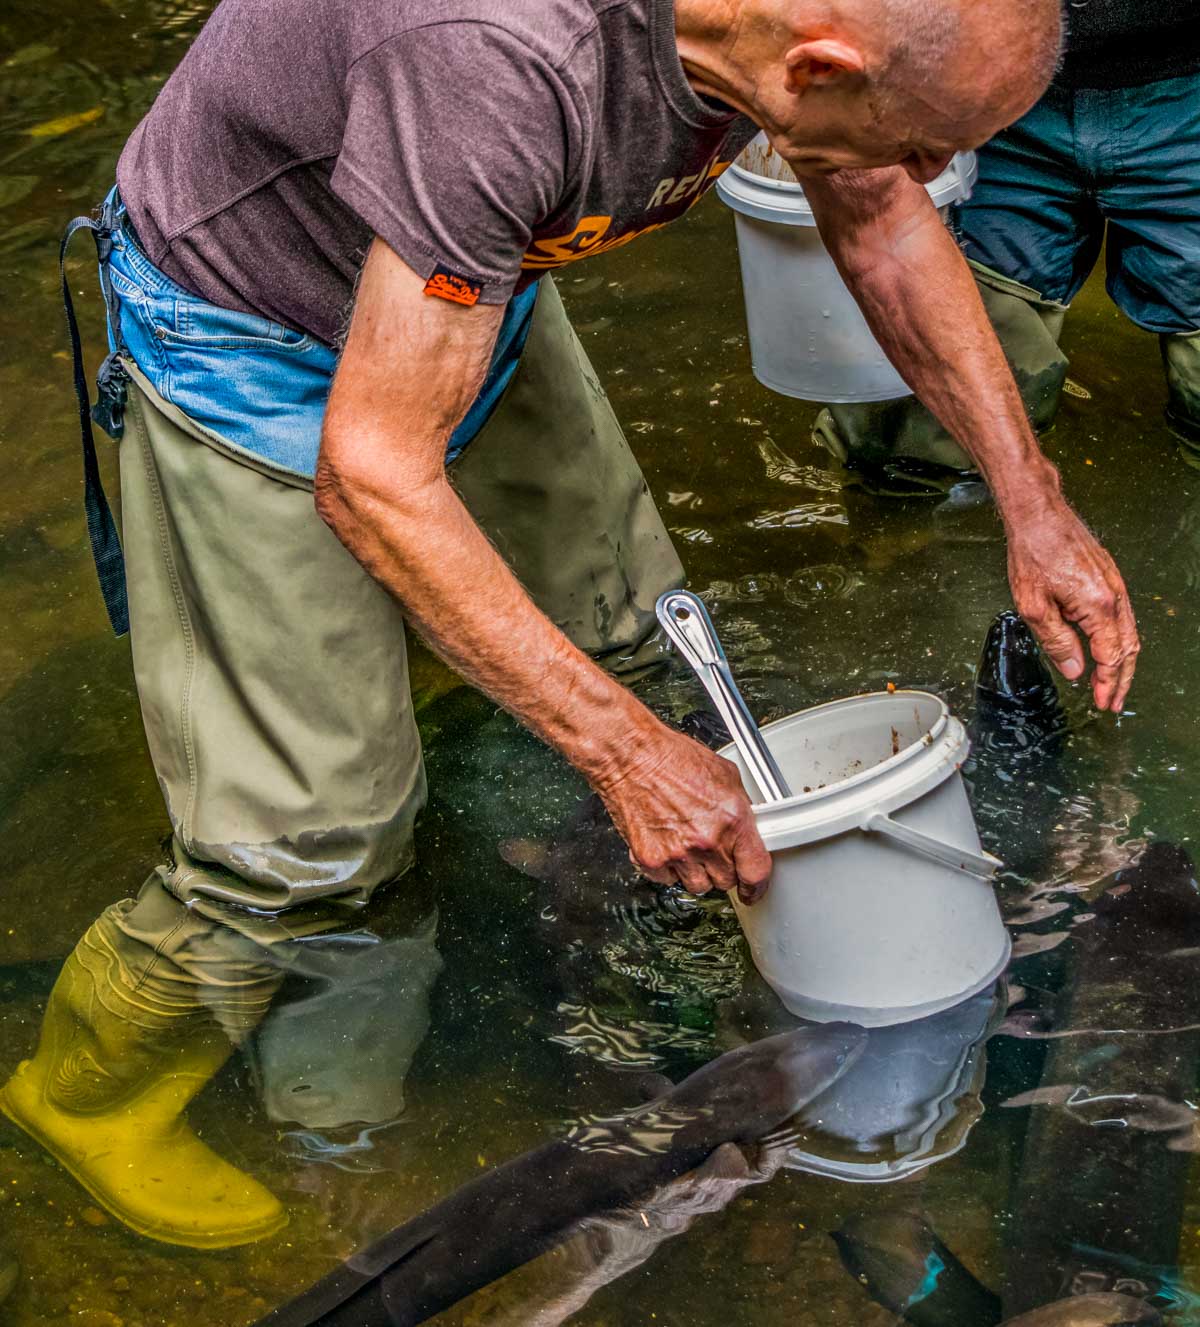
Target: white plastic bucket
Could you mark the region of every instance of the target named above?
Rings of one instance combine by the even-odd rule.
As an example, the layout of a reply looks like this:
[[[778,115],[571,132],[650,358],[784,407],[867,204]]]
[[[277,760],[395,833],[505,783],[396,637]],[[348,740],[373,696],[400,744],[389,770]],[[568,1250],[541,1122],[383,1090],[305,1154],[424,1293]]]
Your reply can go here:
[[[1007,965],[1011,946],[991,884],[998,860],[982,851],[959,769],[969,747],[965,729],[937,696],[913,690],[843,698],[766,725],[763,734],[795,794],[790,800],[754,807],[758,828],[774,860],[772,887],[752,908],[733,902],[760,973],[792,1014],[817,1021],[849,1020],[870,1028],[911,1021],[951,1007],[993,982]],[[732,745],[720,753],[734,762],[753,797],[753,784]]]
[[[875,401],[905,397],[910,390],[884,354],[820,239],[812,210],[792,170],[760,133],[717,181],[718,195],[734,210],[753,371],[758,380],[774,391],[801,399],[831,403]],[[946,170],[927,187],[934,203],[944,214],[949,205],[969,196],[978,173],[974,152],[958,153]]]

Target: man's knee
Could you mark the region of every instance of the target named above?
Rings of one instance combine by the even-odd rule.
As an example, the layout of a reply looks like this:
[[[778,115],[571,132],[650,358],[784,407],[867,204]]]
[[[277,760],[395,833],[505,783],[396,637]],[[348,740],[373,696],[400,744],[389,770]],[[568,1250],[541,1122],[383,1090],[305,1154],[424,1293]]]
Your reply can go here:
[[[351,824],[316,826],[266,842],[244,843],[225,835],[222,841],[203,841],[193,834],[185,847],[177,832],[170,861],[159,870],[163,887],[184,904],[213,903],[218,910],[226,905],[273,915],[306,905],[329,902],[334,907],[360,908],[378,888],[401,877],[413,866],[415,822],[425,803],[425,777],[422,765],[416,786],[389,818]],[[198,819],[202,822],[205,808],[200,807]]]

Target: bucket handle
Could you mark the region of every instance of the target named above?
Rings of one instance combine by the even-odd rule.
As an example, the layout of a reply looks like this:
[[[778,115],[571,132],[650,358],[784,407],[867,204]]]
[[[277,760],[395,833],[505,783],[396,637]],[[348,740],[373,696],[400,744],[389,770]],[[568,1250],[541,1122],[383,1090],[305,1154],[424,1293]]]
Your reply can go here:
[[[999,859],[986,852],[976,852],[956,847],[893,819],[882,811],[876,811],[861,823],[863,831],[883,834],[905,848],[976,878],[988,881],[1003,864]]]

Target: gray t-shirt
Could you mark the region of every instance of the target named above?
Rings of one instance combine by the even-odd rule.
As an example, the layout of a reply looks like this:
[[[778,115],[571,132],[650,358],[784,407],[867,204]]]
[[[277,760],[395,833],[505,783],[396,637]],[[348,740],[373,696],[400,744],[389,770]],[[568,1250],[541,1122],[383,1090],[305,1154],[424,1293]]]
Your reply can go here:
[[[679,216],[698,199],[756,131],[750,120],[698,98],[687,82],[675,45],[673,0],[223,0],[123,151],[117,170],[120,191],[149,257],[178,283],[217,304],[257,312],[334,343],[372,233],[381,236],[427,283],[426,290],[465,302],[503,303],[547,270],[616,247]]]

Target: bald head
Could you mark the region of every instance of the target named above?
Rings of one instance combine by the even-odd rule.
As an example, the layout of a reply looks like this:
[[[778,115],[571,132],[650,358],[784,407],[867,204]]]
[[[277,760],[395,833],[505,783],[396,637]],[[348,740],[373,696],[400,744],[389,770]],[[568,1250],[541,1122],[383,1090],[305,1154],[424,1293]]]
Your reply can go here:
[[[1015,118],[1038,99],[1054,75],[1061,56],[1064,29],[1061,0],[841,0],[860,22],[874,16],[881,38],[875,82],[890,95],[910,98],[923,105],[942,107],[943,114],[962,120],[990,112]]]
[[[1054,74],[1063,40],[1061,0],[675,0],[677,44],[692,86],[743,111],[765,129],[775,147],[800,174],[901,164],[921,179],[959,149],[978,146],[1036,103]]]

